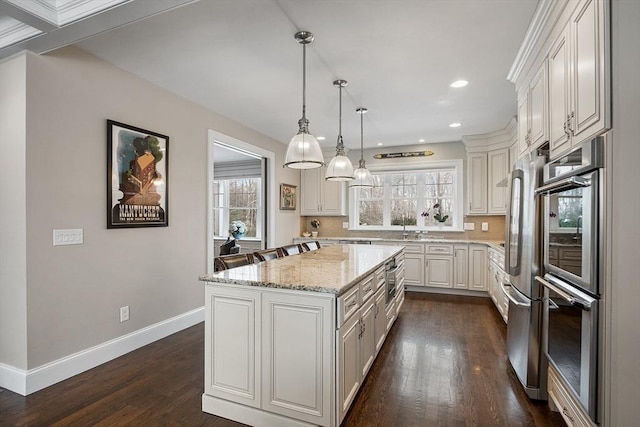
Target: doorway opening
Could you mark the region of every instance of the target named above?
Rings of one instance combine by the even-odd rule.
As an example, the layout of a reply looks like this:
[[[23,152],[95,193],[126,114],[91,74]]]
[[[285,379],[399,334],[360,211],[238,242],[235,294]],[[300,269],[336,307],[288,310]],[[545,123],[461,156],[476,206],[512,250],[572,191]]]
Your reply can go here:
[[[274,235],[275,195],[275,172],[273,166],[276,154],[262,148],[209,129],[208,133],[207,216],[207,272],[213,272],[213,258],[218,255],[220,246],[229,238],[233,238],[230,231],[231,225],[242,223],[244,235],[236,237],[242,253],[271,247]]]

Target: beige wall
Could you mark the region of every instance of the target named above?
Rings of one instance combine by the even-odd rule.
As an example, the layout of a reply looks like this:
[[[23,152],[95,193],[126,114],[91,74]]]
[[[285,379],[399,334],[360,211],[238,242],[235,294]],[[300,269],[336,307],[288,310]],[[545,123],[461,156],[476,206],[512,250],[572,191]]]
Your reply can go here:
[[[274,152],[276,156],[276,187],[281,181],[299,186],[299,172],[281,168],[286,146],[159,88],[76,48],[66,48],[47,55],[26,55],[26,232],[16,229],[15,234],[26,236],[26,281],[2,303],[8,305],[24,303],[22,293],[26,292],[28,333],[26,347],[22,343],[18,352],[27,352],[27,365],[15,362],[16,356],[2,356],[0,362],[30,369],[203,306],[203,286],[196,278],[206,271],[206,186],[207,130],[211,129]],[[169,136],[169,227],[106,230],[106,119],[111,119]],[[298,233],[298,211],[277,211],[275,220],[278,233],[276,244],[286,244]],[[52,229],[84,228],[84,245],[52,247]],[[129,305],[131,320],[119,323],[119,307]],[[19,343],[25,329],[15,328],[9,341]],[[19,274],[19,266],[2,266],[3,274]],[[2,197],[15,197],[12,189],[3,186]],[[2,223],[11,216],[2,211]]]
[[[26,349],[27,331],[26,282],[27,278],[26,261],[26,194],[25,175],[26,161],[25,157],[26,129],[26,55],[22,55],[0,64],[0,254],[0,362],[22,369],[27,369],[27,353]]]

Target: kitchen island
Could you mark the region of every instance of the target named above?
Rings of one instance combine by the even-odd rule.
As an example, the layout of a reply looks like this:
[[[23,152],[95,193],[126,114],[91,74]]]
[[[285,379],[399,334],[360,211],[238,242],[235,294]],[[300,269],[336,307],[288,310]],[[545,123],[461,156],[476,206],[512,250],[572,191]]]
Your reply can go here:
[[[202,398],[202,411],[251,425],[270,426],[339,426],[382,345],[404,299],[404,250],[402,246],[352,245],[336,245],[330,247],[207,275],[200,277],[205,283],[205,389]]]

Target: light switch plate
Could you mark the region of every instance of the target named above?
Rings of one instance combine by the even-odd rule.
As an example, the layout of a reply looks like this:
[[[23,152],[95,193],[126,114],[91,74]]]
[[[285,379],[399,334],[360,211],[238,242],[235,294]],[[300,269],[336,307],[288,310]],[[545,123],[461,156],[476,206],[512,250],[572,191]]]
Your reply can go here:
[[[347,222],[343,222],[342,225],[343,229],[348,229],[349,227],[349,223]]]
[[[487,231],[489,230],[489,226],[488,222],[482,222],[482,231]]]
[[[464,223],[464,230],[470,230],[468,231],[475,230],[475,223]]]
[[[83,244],[83,229],[62,229],[58,230],[53,230],[53,246],[68,245]]]

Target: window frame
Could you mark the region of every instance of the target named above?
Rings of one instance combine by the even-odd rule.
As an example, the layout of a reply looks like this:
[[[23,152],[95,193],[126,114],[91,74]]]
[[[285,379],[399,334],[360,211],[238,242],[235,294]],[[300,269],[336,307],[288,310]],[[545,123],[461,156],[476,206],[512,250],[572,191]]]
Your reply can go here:
[[[464,204],[464,163],[462,159],[453,159],[438,161],[427,161],[420,164],[404,164],[395,162],[384,165],[375,165],[368,168],[372,174],[414,173],[419,174],[434,170],[453,169],[455,179],[452,199],[457,207],[451,215],[453,225],[441,227],[435,224],[424,225],[420,212],[416,212],[418,225],[406,225],[406,231],[463,232]],[[351,188],[349,192],[349,230],[358,231],[403,231],[403,225],[390,225],[390,209],[392,197],[390,186],[385,182],[383,205],[383,225],[359,225],[359,201],[357,188]],[[418,204],[421,199],[420,195],[422,191],[418,188]],[[418,179],[419,185],[424,185],[424,180]]]
[[[262,176],[243,176],[245,177],[233,178],[228,178],[214,179],[212,189],[215,188],[215,182],[224,182],[224,190],[222,191],[223,203],[223,207],[216,207],[214,202],[212,207],[212,211],[221,210],[221,224],[230,224],[229,219],[229,209],[244,209],[248,210],[254,208],[246,208],[230,207],[230,195],[228,182],[232,180],[252,179],[256,179],[259,181],[257,186],[256,197],[257,210],[256,217],[256,236],[247,236],[243,237],[243,240],[261,240],[262,230],[263,226],[262,222],[264,216],[263,214],[262,191],[260,191],[262,184]],[[222,234],[217,234],[221,229],[219,227],[216,231],[215,217],[215,213],[213,216],[213,224],[214,238],[219,239],[225,239],[231,235],[227,227],[226,231],[226,235]],[[218,197],[216,193],[212,193],[212,198]]]

